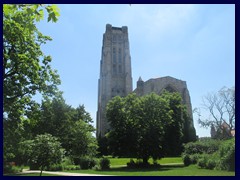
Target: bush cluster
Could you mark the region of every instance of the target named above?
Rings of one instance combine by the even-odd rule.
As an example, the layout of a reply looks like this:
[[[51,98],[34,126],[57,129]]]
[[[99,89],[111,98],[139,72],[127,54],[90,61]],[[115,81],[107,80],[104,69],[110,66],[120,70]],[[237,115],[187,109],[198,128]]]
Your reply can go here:
[[[193,143],[189,143],[185,145],[185,149],[182,155],[183,161],[185,166],[187,166],[191,164],[197,164],[199,167],[209,169],[215,169],[231,171],[235,171],[235,138],[231,138],[233,139],[223,141],[215,140],[200,141]]]
[[[3,167],[3,174],[7,174],[12,173],[22,172],[22,170],[23,168],[18,166],[14,166],[10,164],[5,164]]]
[[[100,159],[99,166],[100,164],[100,169],[103,170],[110,169],[110,160],[108,158],[104,157],[105,158]]]
[[[56,171],[71,170],[80,170],[80,167],[77,165],[67,165],[59,164],[55,164],[53,165],[52,165],[45,170],[50,171]]]
[[[206,139],[206,140],[194,142],[187,143],[184,147],[184,153],[191,155],[192,154],[201,154],[205,153],[207,154],[211,154],[217,151],[218,150],[221,143],[221,141],[220,140]]]
[[[97,161],[95,159],[87,157],[82,157],[84,158],[80,158],[80,168],[83,169],[92,169],[96,164],[97,166]]]
[[[230,171],[235,171],[235,139],[233,140],[229,140],[223,143],[219,150],[219,153],[220,159],[219,163],[217,167],[219,168],[217,169],[222,169]]]
[[[133,159],[130,159],[130,162],[127,163],[127,167],[132,168],[144,168],[150,166],[150,165],[149,161],[147,164],[144,164],[142,160],[140,160],[140,159],[135,162]],[[158,165],[155,161],[154,166],[158,166]]]

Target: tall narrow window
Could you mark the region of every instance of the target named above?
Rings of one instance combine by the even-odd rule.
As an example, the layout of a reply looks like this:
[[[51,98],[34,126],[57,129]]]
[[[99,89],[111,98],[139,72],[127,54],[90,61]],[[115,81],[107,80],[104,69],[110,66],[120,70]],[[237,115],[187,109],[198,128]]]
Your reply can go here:
[[[122,63],[122,55],[121,48],[119,48],[118,55],[118,59],[119,63]]]
[[[119,65],[119,73],[122,73],[122,67],[123,66]]]
[[[113,74],[116,74],[117,72],[117,68],[115,64],[113,66]]]
[[[118,37],[118,41],[122,41],[122,36],[120,34]]]
[[[117,40],[116,36],[114,34],[113,36],[113,42],[116,42]]]
[[[116,48],[113,48],[113,63],[116,63],[117,59],[116,54]]]

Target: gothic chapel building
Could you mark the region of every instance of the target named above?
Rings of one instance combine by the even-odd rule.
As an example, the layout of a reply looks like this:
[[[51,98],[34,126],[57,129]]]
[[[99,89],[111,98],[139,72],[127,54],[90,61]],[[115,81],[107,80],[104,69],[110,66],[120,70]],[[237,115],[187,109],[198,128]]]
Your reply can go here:
[[[110,100],[115,96],[127,96],[129,93],[134,92],[140,96],[154,92],[160,94],[164,89],[171,92],[178,92],[182,95],[183,103],[187,106],[187,110],[190,120],[187,125],[189,130],[193,131],[195,134],[195,129],[193,124],[193,120],[191,102],[189,93],[187,87],[186,81],[179,80],[170,76],[153,79],[150,79],[145,82],[140,77],[137,83],[137,87],[133,92],[132,87],[131,58],[130,54],[128,34],[128,28],[124,26],[120,28],[107,24],[105,33],[103,35],[103,39],[102,52],[100,64],[100,77],[98,81],[98,99],[97,122],[97,137],[103,137],[110,129],[109,123],[107,122],[106,115],[106,106],[109,100]]]

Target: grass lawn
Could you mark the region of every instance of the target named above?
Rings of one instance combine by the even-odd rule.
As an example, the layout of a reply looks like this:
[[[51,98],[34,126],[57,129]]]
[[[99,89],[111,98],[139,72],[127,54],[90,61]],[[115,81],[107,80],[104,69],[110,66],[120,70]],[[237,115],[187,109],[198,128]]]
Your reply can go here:
[[[111,167],[120,166],[126,165],[128,161],[129,163],[130,159],[131,158],[108,158],[110,161]],[[164,158],[157,161],[158,163],[162,165],[162,164],[175,163],[183,163],[183,162],[181,157],[171,157],[167,158]],[[151,163],[154,161],[151,159],[148,161]],[[135,161],[136,161],[136,159],[132,159]]]
[[[169,158],[164,158],[160,160],[158,160],[158,162],[161,166],[162,167],[140,168],[136,169],[132,168],[128,168],[126,167],[126,163],[130,161],[130,158],[109,158],[111,163],[111,169],[109,170],[75,170],[63,171],[66,172],[78,173],[95,174],[109,175],[126,176],[235,176],[235,172],[222,171],[214,170],[202,169],[198,167],[196,166],[198,165],[191,165],[187,167],[184,166],[181,157],[173,157]],[[11,174],[7,176],[39,176],[39,173],[33,173],[29,174]],[[42,177],[43,176],[56,176],[58,175],[46,174],[43,173]],[[149,160],[150,163],[152,163],[152,160]],[[170,163],[176,163],[171,165],[170,164]]]
[[[160,160],[158,160],[158,162],[162,167],[143,168],[139,169],[132,169],[125,167],[126,163],[130,161],[130,158],[109,158],[111,166],[111,168],[112,169],[103,171],[99,170],[76,170],[66,171],[69,172],[81,173],[94,174],[112,175],[127,176],[235,176],[235,172],[220,171],[216,170],[201,169],[196,166],[198,165],[193,165],[186,167],[183,165],[182,158],[180,157],[171,157],[169,158],[164,158]],[[171,164],[169,163],[178,163],[178,165],[168,165],[166,164]],[[150,163],[152,163],[152,160],[149,160]]]
[[[219,171],[216,170],[200,169],[195,165],[190,165],[192,166],[184,167],[183,165],[167,166],[167,165],[163,167],[143,169],[145,168],[137,169],[130,169],[126,167],[118,167],[112,168],[109,170],[102,171],[98,170],[77,170],[67,171],[70,172],[78,173],[97,174],[109,175],[128,176],[235,176],[235,172]]]

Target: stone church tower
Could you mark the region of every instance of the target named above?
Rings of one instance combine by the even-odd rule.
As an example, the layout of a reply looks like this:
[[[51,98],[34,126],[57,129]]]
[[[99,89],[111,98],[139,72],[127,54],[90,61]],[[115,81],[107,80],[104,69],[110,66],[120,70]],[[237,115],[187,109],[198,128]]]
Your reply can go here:
[[[103,35],[103,39],[102,52],[100,64],[100,77],[98,81],[98,100],[97,123],[97,136],[104,136],[108,131],[110,127],[106,119],[106,106],[109,100],[115,96],[119,95],[120,96],[125,96],[132,92],[132,81],[131,64],[131,60],[129,47],[128,32],[128,27],[124,26],[120,28],[107,24],[105,33]]]

